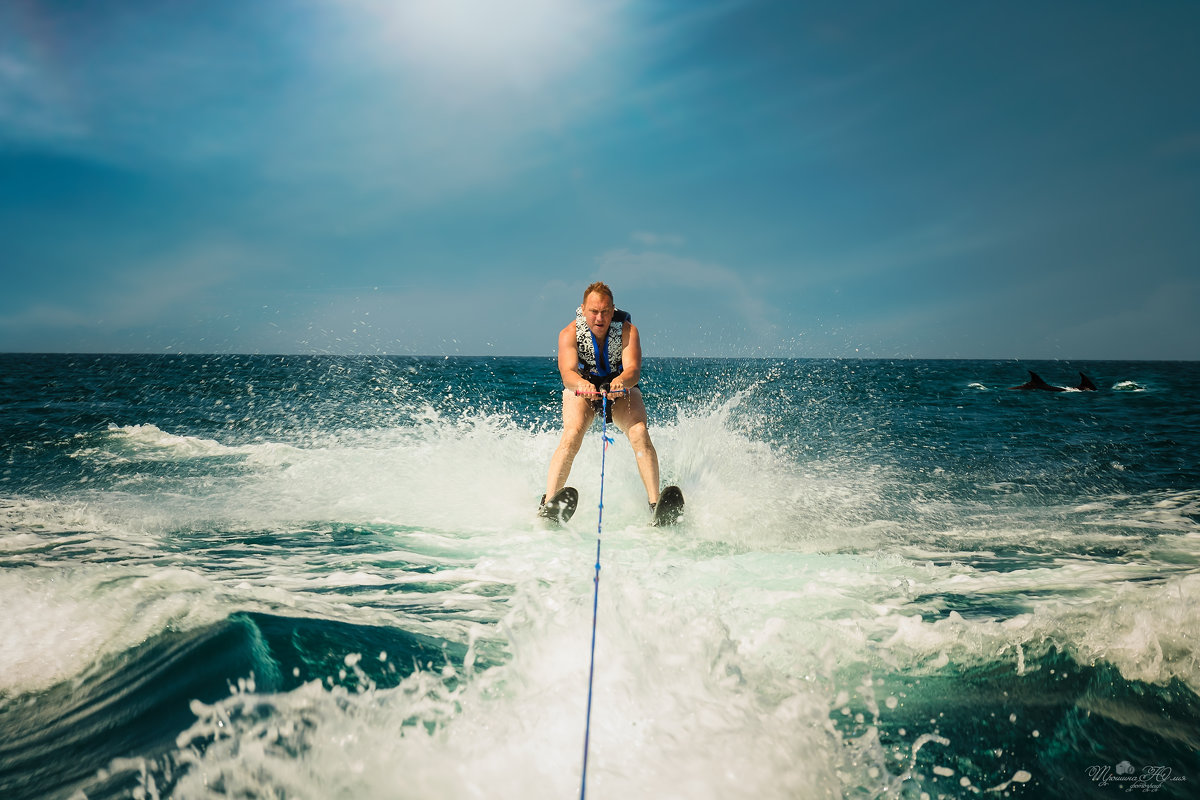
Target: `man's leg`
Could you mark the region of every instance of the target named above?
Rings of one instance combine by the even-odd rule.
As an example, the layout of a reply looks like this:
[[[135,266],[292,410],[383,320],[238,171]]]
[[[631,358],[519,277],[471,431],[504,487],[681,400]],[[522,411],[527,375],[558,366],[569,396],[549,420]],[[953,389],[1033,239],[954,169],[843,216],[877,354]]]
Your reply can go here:
[[[561,439],[551,460],[548,472],[546,497],[547,501],[565,486],[575,457],[582,443],[584,437],[593,420],[595,413],[587,399],[564,390],[562,411],[563,429]]]
[[[615,400],[612,407],[613,420],[628,439],[635,455],[640,475],[643,481],[649,502],[653,504],[658,502],[660,484],[659,461],[648,431],[646,412],[640,389],[632,388],[626,397]]]

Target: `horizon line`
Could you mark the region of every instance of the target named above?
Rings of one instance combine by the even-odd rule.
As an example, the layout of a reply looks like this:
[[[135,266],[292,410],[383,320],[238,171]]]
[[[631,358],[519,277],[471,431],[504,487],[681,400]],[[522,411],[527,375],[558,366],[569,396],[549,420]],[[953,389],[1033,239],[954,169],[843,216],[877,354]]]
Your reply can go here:
[[[356,353],[302,352],[289,353],[176,351],[172,352],[122,351],[0,351],[0,358],[10,356],[115,357],[234,357],[244,356],[268,358],[381,358],[446,359],[459,358],[482,359],[536,359],[555,360],[555,355],[471,354]],[[644,356],[642,361],[671,360],[777,361],[931,361],[1046,362],[1069,363],[1096,362],[1179,363],[1200,363],[1200,359],[1168,358],[1123,358],[1016,356],[995,357],[983,356],[877,356],[860,355],[848,356],[777,356],[755,355],[743,356],[683,355]]]

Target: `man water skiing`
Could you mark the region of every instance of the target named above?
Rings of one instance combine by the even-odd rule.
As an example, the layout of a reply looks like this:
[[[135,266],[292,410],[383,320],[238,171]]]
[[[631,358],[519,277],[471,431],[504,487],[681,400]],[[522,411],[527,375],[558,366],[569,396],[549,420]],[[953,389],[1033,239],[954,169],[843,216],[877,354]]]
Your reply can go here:
[[[564,487],[583,439],[603,403],[603,397],[579,396],[577,392],[606,394],[610,418],[627,437],[633,449],[651,510],[659,500],[659,461],[647,428],[647,414],[638,385],[642,356],[639,335],[628,313],[616,310],[611,289],[601,281],[587,286],[575,320],[562,329],[558,338],[558,365],[563,384],[563,434],[549,465],[546,494],[538,515],[558,519],[560,510],[545,500],[555,498]]]

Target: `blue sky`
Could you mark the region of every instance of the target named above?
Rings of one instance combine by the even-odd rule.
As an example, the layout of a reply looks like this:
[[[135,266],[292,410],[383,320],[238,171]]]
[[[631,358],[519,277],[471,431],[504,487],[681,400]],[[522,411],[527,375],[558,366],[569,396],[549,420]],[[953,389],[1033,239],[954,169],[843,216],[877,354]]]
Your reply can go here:
[[[347,353],[550,355],[587,282],[605,279],[639,324],[647,355],[1200,359],[1200,2],[619,2],[615,0],[227,0],[81,3],[8,0],[0,15],[0,351]]]

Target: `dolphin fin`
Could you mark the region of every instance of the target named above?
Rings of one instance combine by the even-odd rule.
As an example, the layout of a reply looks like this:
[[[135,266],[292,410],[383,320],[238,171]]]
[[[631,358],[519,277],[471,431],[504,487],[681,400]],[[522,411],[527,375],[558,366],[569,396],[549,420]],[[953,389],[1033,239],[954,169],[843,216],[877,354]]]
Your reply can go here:
[[[1018,386],[1010,387],[1011,389],[1024,390],[1037,390],[1059,392],[1066,391],[1063,387],[1055,386],[1050,384],[1045,381],[1036,373],[1029,369],[1030,380],[1023,384]]]

